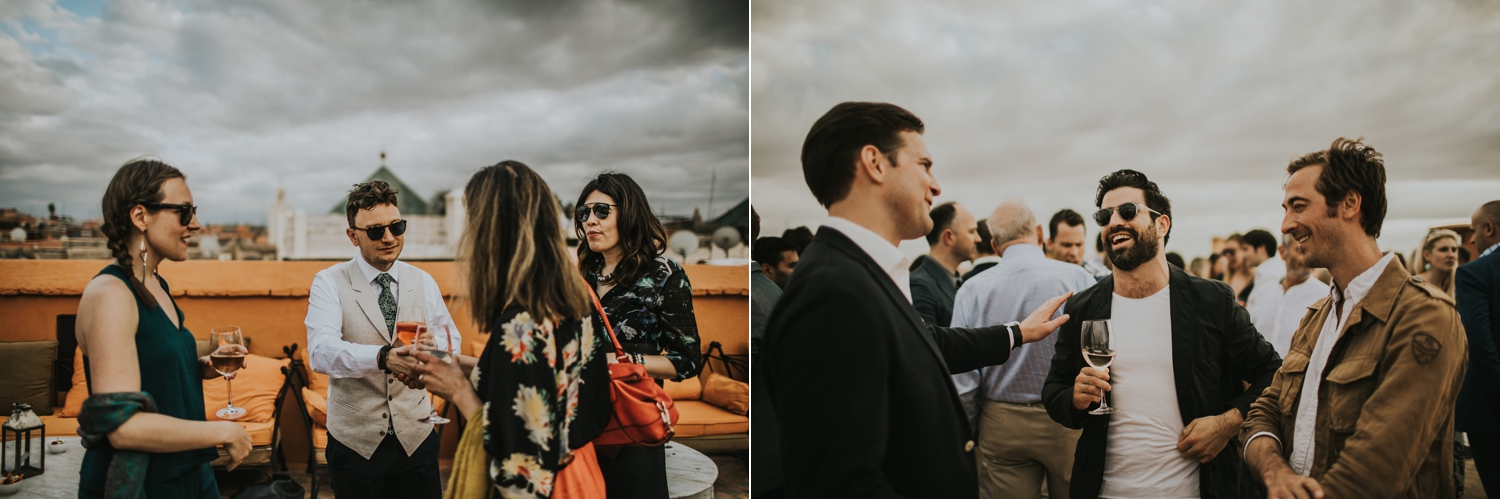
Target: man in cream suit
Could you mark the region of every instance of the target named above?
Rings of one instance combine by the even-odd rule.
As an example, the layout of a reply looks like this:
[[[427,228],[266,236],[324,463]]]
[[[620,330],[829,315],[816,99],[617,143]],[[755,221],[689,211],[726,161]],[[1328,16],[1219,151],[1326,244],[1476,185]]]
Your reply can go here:
[[[349,193],[346,209],[349,225],[347,236],[360,250],[360,256],[317,273],[312,285],[306,322],[311,369],[331,377],[328,396],[328,442],[326,454],[336,498],[441,498],[441,485],[438,465],[439,441],[432,425],[417,421],[429,415],[432,406],[424,390],[409,388],[396,377],[409,375],[416,360],[404,354],[415,346],[400,344],[393,325],[399,321],[425,321],[439,349],[462,343],[435,281],[427,272],[399,261],[406,224],[399,213],[397,191],[381,180],[359,184]]]

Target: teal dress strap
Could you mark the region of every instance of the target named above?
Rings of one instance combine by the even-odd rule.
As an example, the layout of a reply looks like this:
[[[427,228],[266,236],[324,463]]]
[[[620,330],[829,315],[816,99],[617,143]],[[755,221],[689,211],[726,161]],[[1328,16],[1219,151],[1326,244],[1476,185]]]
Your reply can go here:
[[[140,375],[141,391],[146,392],[156,403],[158,413],[180,419],[192,421],[205,421],[205,411],[196,340],[185,325],[185,316],[173,299],[178,318],[175,326],[161,306],[149,307],[137,297],[138,324],[135,339]],[[201,482],[203,469],[219,455],[214,447],[179,452],[151,454],[145,478],[147,496],[170,482],[182,480]],[[103,494],[106,474],[115,451],[106,440],[86,451],[80,472],[80,497],[95,497]],[[97,275],[110,275],[129,283],[130,279],[125,268],[109,264]],[[85,375],[92,394],[93,377],[89,356],[84,356]],[[170,296],[170,289],[166,281],[157,276],[158,281]]]

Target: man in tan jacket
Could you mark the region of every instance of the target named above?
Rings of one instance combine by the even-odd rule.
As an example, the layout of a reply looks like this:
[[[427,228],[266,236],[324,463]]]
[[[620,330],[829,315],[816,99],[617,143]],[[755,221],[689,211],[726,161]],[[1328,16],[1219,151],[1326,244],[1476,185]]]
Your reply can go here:
[[[1321,498],[1454,497],[1452,429],[1455,399],[1466,365],[1468,344],[1452,299],[1409,273],[1390,253],[1382,254],[1375,243],[1386,211],[1385,171],[1380,154],[1360,142],[1340,138],[1327,150],[1308,154],[1290,163],[1283,205],[1286,212],[1281,230],[1299,240],[1308,267],[1327,268],[1334,280],[1330,295],[1310,307],[1293,338],[1281,370],[1252,407],[1241,429],[1246,463],[1265,482],[1271,498]]]

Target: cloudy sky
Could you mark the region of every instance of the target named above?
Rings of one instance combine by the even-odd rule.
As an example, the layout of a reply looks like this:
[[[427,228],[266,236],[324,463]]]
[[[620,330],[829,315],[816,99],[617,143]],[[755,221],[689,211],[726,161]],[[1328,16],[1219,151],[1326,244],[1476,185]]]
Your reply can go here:
[[[97,217],[104,185],[121,163],[140,155],[157,155],[187,173],[204,222],[263,222],[278,186],[285,187],[288,203],[312,213],[322,213],[379,166],[379,152],[387,151],[389,167],[425,199],[442,189],[460,188],[477,168],[511,158],[535,167],[564,199],[573,200],[588,177],[607,168],[628,173],[644,186],[656,212],[689,215],[696,206],[707,214],[711,179],[717,173],[714,212],[725,210],[748,194],[748,8],[745,2],[594,0],[563,2],[265,0],[251,3],[198,0],[6,0],[0,3],[0,206],[45,213],[49,201],[79,217]]]
[[[1464,222],[1480,203],[1500,198],[1500,3],[1471,0],[1298,2],[1096,1],[1079,3],[964,1],[924,2],[815,2],[755,0],[752,19],[753,196],[767,233],[819,221],[825,214],[805,187],[799,163],[800,146],[812,122],[836,103],[853,99],[897,103],[923,118],[942,194],[937,201],[958,200],[984,217],[1004,199],[1023,198],[1043,222],[1061,207],[1091,213],[1098,179],[1114,169],[1131,168],[1147,173],[1173,201],[1175,228],[1168,248],[1190,257],[1208,254],[1211,237],[1262,227],[1278,233],[1285,166],[1294,156],[1328,147],[1335,137],[1363,137],[1386,157],[1390,206],[1380,244],[1385,249],[1411,250],[1430,224]],[[902,245],[911,255],[926,251],[925,241]]]

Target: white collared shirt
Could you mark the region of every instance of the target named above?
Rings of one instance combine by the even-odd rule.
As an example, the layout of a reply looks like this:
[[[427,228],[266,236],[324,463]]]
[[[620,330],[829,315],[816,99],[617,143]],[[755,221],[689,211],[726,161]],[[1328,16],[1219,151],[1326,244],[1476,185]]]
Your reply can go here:
[[[310,290],[308,313],[305,322],[308,338],[308,356],[311,369],[334,378],[355,378],[380,372],[377,356],[382,346],[358,344],[344,341],[342,330],[343,309],[340,303],[337,279],[343,278],[344,263],[321,271],[315,277]],[[398,260],[385,274],[391,275],[390,291],[399,304],[399,268],[403,266],[422,276],[428,328],[433,334],[439,348],[458,352],[462,339],[446,306],[437,283],[428,273]],[[383,287],[375,280],[383,273],[358,256],[353,260],[367,280],[376,297],[380,296]]]
[[[1500,249],[1500,243],[1497,243],[1482,251],[1479,256],[1474,259],[1481,258],[1487,256],[1492,253],[1493,253],[1498,249]]]
[[[971,262],[971,268],[987,263],[998,263],[1002,261],[1002,257],[997,255],[987,255],[976,259]]]
[[[1283,358],[1287,355],[1291,341],[1303,317],[1308,313],[1308,308],[1330,293],[1329,285],[1309,276],[1301,283],[1295,285],[1288,289],[1283,289],[1283,284],[1279,282],[1274,284],[1276,302],[1274,306],[1275,312],[1274,319],[1266,330],[1261,330],[1260,325],[1256,324],[1257,329]]]
[[[900,249],[872,231],[851,221],[837,217],[831,217],[821,226],[836,230],[846,236],[875,261],[878,266],[891,278],[904,295],[909,303],[913,300],[910,288],[910,260]]]
[[[1286,272],[1285,263],[1276,255],[1256,266],[1253,282],[1253,287],[1246,301],[1245,307],[1249,313],[1252,323],[1258,331],[1264,335],[1269,331],[1273,329],[1282,292],[1280,282],[1285,276]]]
[[[1395,253],[1386,253],[1377,263],[1349,282],[1347,289],[1341,290],[1336,286],[1330,286],[1330,305],[1336,308],[1327,315],[1320,332],[1318,340],[1309,358],[1298,403],[1299,410],[1294,421],[1293,445],[1288,461],[1289,466],[1300,475],[1309,476],[1313,464],[1318,394],[1323,377],[1323,372],[1336,342],[1351,313],[1368,294],[1393,258]],[[1250,442],[1261,436],[1269,436],[1281,442],[1279,438],[1269,432],[1259,432],[1246,441],[1247,449]]]

